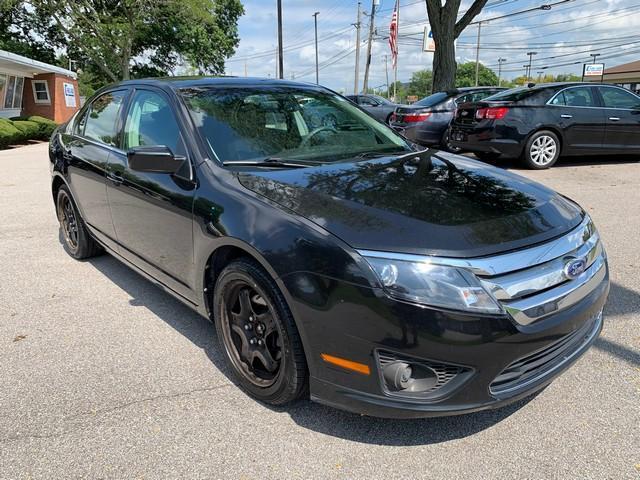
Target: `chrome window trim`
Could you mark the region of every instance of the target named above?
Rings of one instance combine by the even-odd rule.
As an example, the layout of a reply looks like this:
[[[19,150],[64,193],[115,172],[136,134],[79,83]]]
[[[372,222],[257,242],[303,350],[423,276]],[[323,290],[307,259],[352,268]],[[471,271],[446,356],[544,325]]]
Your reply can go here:
[[[456,267],[466,269],[480,276],[490,277],[512,272],[544,263],[570,253],[579,248],[595,234],[595,228],[589,216],[586,214],[581,224],[565,235],[557,239],[529,248],[495,256],[470,258],[469,259],[389,252],[365,250],[356,250],[359,254],[365,257],[378,258],[435,265]]]
[[[572,86],[566,87],[560,90],[553,95],[552,98],[547,101],[545,105],[555,107],[572,108],[576,108],[599,109],[606,108],[597,105],[593,106],[576,106],[560,105],[556,105],[550,104],[557,96],[566,91],[572,89],[582,88],[589,89],[595,87],[595,85],[574,85]],[[593,91],[590,96],[594,97]]]

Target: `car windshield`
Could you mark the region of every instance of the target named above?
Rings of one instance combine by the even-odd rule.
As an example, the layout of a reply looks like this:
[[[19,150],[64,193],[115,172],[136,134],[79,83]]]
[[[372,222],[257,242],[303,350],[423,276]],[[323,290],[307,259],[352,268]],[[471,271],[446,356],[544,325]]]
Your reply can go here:
[[[434,106],[449,98],[449,94],[442,92],[437,92],[414,103],[413,105],[423,106],[428,107]]]
[[[386,104],[391,104],[392,102],[386,98],[379,95],[369,95],[373,98],[377,100],[381,103]]]
[[[215,156],[222,162],[235,163],[270,160],[283,160],[316,163],[334,162],[349,158],[408,152],[412,151],[406,141],[392,130],[369,116],[352,103],[336,94],[315,89],[276,86],[256,87],[242,85],[183,89],[181,93],[197,128]]]

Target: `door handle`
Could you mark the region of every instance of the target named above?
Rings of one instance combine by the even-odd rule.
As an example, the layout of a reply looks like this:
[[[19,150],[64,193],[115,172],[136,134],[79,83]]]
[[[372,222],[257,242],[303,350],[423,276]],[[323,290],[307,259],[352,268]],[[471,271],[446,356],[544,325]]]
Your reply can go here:
[[[612,121],[620,121],[620,118],[618,117],[609,117],[609,120]]]
[[[574,116],[566,114],[562,114],[561,117],[562,118],[566,119],[570,119]]]
[[[114,185],[118,186],[122,184],[123,182],[123,178],[121,174],[120,173],[108,172],[107,177]]]

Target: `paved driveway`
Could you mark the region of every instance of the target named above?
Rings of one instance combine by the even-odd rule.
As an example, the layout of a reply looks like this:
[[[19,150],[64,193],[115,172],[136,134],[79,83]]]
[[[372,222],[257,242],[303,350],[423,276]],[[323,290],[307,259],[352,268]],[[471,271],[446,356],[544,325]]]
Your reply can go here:
[[[287,409],[271,409],[244,395],[226,375],[212,325],[107,255],[84,263],[73,261],[61,248],[50,194],[46,144],[40,144],[0,153],[0,478],[347,478],[441,478],[446,479],[541,478],[640,479],[640,162],[568,164],[543,172],[519,172],[553,187],[579,201],[595,219],[608,248],[612,272],[612,288],[603,335],[587,355],[536,398],[496,411],[450,418],[403,421],[380,420],[348,414],[305,401]]]

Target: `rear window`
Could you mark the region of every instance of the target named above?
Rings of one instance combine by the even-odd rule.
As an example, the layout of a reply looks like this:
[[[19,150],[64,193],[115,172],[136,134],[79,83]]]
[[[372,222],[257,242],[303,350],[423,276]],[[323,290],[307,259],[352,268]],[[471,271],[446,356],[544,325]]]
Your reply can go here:
[[[539,94],[542,91],[538,89],[533,89],[526,87],[517,88],[497,93],[486,98],[485,100],[490,101],[508,101],[512,102],[524,100]]]
[[[434,106],[444,101],[449,98],[448,94],[444,92],[438,92],[422,99],[412,105],[415,105],[429,107]]]

